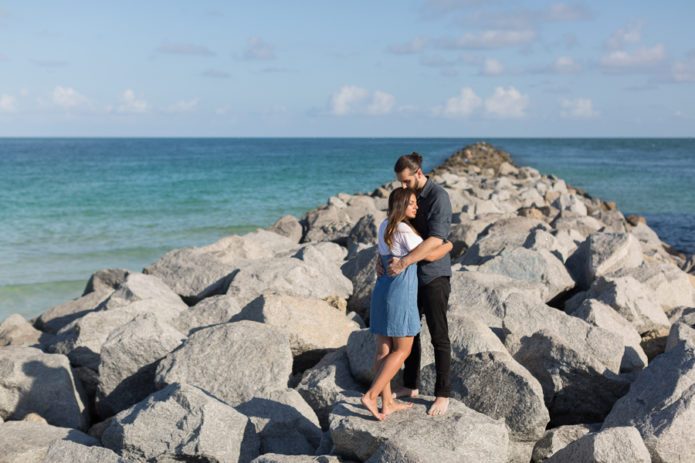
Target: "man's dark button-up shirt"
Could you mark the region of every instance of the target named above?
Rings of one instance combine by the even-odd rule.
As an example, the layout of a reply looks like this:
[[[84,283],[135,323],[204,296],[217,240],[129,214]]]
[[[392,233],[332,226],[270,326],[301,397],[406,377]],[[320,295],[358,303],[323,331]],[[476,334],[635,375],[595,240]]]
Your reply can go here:
[[[417,198],[418,210],[413,225],[422,238],[436,237],[444,240],[448,238],[452,217],[452,210],[448,192],[428,178],[427,182]],[[439,276],[451,276],[451,265],[450,256],[448,252],[443,258],[433,262],[428,262],[423,260],[418,263],[418,280],[420,286],[426,285]]]

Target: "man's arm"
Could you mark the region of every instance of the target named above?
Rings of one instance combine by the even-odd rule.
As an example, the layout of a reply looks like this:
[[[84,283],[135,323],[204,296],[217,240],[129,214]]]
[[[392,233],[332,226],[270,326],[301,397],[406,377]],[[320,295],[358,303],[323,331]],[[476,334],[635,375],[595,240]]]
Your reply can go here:
[[[387,270],[388,275],[391,277],[397,275],[410,265],[418,262],[424,259],[433,251],[443,244],[443,240],[440,238],[432,236],[425,240],[416,247],[407,255],[401,258],[393,258]]]

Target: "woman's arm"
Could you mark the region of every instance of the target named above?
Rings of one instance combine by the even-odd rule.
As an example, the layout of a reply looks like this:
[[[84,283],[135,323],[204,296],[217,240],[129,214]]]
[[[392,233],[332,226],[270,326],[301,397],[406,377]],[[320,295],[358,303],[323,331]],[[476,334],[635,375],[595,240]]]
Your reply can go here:
[[[451,241],[447,241],[436,248],[427,255],[424,260],[430,262],[438,260],[443,257],[449,252],[453,249],[453,245]]]

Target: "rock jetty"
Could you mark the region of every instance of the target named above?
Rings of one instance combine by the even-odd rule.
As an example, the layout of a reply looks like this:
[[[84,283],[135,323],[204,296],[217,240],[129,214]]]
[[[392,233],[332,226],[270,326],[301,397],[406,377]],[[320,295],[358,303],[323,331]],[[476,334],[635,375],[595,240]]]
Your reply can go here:
[[[434,357],[424,325],[421,395],[410,408],[377,423],[358,402],[371,381],[375,339],[368,333],[370,295],[375,280],[376,228],[385,215],[388,193],[399,184],[387,182],[370,194],[339,194],[300,219],[287,215],[266,230],[226,237],[211,245],[173,250],[143,270],[105,269],[92,275],[81,298],[54,307],[30,322],[12,314],[0,326],[0,462],[170,462],[449,462],[631,461],[692,462],[695,446],[695,282],[692,260],[666,246],[640,217],[626,218],[611,204],[565,184],[565,180],[514,164],[509,155],[483,142],[463,148],[431,173],[431,179],[449,192],[453,208],[451,297],[448,314],[452,347],[452,400],[447,414],[433,418],[425,414],[434,386]]]

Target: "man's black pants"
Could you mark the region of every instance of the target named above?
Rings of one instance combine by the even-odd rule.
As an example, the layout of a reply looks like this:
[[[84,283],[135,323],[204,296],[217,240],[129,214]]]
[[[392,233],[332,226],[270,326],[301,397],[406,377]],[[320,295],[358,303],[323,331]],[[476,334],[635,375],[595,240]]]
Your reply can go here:
[[[451,347],[448,332],[448,324],[446,316],[450,291],[450,279],[447,275],[435,279],[429,283],[418,288],[418,305],[420,316],[425,315],[428,328],[431,335],[434,351],[436,374],[435,397],[450,397],[450,379]],[[412,389],[419,389],[421,354],[420,334],[414,340],[411,353],[405,362],[404,375],[404,387]]]

